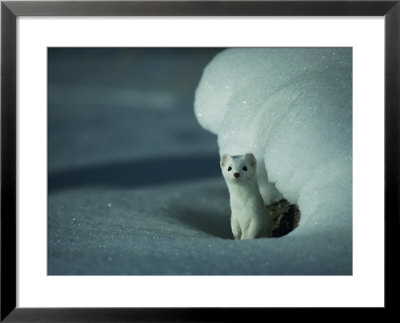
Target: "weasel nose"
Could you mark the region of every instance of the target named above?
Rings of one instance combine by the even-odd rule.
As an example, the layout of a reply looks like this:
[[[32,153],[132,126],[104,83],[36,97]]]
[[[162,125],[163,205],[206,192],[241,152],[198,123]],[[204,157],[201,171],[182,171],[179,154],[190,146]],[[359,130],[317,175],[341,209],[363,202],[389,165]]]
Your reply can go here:
[[[234,173],[234,177],[237,178],[241,175],[238,173]]]

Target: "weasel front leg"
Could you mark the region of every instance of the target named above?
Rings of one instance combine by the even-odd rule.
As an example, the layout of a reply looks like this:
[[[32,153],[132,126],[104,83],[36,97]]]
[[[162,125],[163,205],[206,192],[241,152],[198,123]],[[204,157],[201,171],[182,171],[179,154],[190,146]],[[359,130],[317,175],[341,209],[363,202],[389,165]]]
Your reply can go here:
[[[239,222],[232,216],[231,217],[231,226],[232,230],[235,240],[240,240],[242,236],[242,234]]]

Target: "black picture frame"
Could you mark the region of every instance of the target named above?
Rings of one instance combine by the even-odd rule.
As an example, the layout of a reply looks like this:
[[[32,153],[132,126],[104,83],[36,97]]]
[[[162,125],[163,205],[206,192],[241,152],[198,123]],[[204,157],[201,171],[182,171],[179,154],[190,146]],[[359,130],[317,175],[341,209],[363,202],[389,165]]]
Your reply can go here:
[[[242,316],[248,321],[261,317],[267,318],[266,310],[269,318],[283,318],[282,311],[296,312],[296,319],[311,318],[316,314],[311,314],[305,309],[283,309],[171,308],[23,308],[16,307],[17,292],[16,287],[16,209],[17,204],[16,193],[17,186],[16,151],[16,39],[17,35],[16,20],[18,16],[384,16],[385,22],[385,213],[385,308],[367,312],[370,318],[374,320],[373,313],[382,321],[383,309],[386,315],[390,310],[397,310],[396,297],[399,279],[395,270],[397,265],[399,226],[399,131],[400,75],[400,1],[318,1],[60,1],[1,1],[1,8],[1,315],[0,320],[6,322],[134,322],[151,321],[158,322],[175,321],[180,322],[195,321],[200,322],[204,321],[221,322],[243,321]],[[343,314],[336,314],[336,309],[326,309],[330,313],[325,317],[343,319]],[[347,319],[352,312],[348,308]]]

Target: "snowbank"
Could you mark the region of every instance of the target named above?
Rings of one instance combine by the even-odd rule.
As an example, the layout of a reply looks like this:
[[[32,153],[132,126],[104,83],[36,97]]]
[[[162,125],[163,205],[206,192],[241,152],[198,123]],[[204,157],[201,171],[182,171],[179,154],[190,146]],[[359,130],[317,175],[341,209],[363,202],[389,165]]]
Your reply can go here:
[[[349,258],[352,252],[352,48],[244,48],[240,49],[229,49],[217,55],[205,69],[195,95],[195,115],[202,127],[217,135],[220,154],[228,153],[235,154],[253,153],[258,161],[258,180],[264,200],[269,203],[283,196],[291,202],[299,205],[302,215],[299,227],[288,236],[304,235],[309,239],[315,239],[314,248],[325,248],[328,254],[331,247],[338,248],[342,257]]]

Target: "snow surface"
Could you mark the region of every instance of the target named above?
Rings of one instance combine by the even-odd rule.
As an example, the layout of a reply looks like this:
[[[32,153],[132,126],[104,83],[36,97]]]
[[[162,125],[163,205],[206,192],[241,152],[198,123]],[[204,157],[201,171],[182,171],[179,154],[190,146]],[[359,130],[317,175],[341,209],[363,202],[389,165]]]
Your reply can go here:
[[[221,132],[217,137],[200,127],[193,112],[194,93],[205,67],[221,49],[110,49],[49,49],[49,144],[48,247],[48,275],[307,275],[352,274],[351,233],[351,162],[345,157],[351,154],[351,106],[341,110],[342,116],[337,113],[337,100],[347,101],[346,96],[351,97],[351,50],[335,49],[335,55],[345,63],[342,69],[331,59],[327,59],[328,68],[321,68],[317,53],[327,53],[333,49],[309,50],[312,54],[306,67],[314,70],[313,74],[297,74],[302,83],[297,81],[303,100],[297,99],[298,108],[294,110],[285,94],[281,99],[288,104],[280,129],[286,131],[287,136],[279,136],[278,130],[266,121],[265,154],[274,158],[265,158],[269,178],[287,198],[298,202],[302,211],[301,226],[283,238],[233,241],[229,223],[229,195],[219,168],[219,146],[229,149]],[[295,91],[296,86],[290,83],[290,65],[295,71],[305,58],[304,50],[294,49],[286,55],[270,55],[275,79],[286,77],[289,85],[287,90],[277,84],[281,91]],[[227,51],[217,57],[206,70],[197,93],[196,108],[199,113],[199,97],[206,81],[212,83],[211,74],[218,61],[229,67],[226,71],[220,66],[220,72],[230,76],[236,71],[223,56],[235,51]],[[308,98],[319,104],[328,93],[331,110],[318,105],[316,114],[300,105]],[[200,124],[213,123],[226,106],[216,104],[208,118],[205,108],[201,108],[205,117]],[[290,127],[290,111],[296,112],[304,127],[312,125],[309,132]],[[290,146],[296,138],[310,144],[303,146],[304,154]],[[323,159],[324,148],[316,144],[329,140],[330,159]],[[328,126],[328,119],[344,123],[336,130]],[[315,158],[315,175],[309,175],[309,163]],[[210,101],[218,98],[221,87],[215,87]],[[231,99],[245,93],[237,89],[228,95]],[[326,90],[310,92],[313,83]],[[313,134],[324,132],[326,136],[317,141]],[[231,86],[241,83],[229,76]],[[250,102],[256,95],[248,95],[244,100]],[[293,150],[279,149],[279,143]],[[311,118],[318,118],[319,123],[311,124]],[[237,149],[247,148],[237,141]],[[259,110],[263,119],[269,113]],[[246,70],[246,63],[235,65]],[[216,123],[211,126],[215,132],[219,127]],[[301,171],[296,168],[296,163],[303,167]],[[342,189],[340,194],[336,189],[340,184]],[[331,81],[336,74],[338,83]],[[280,102],[276,91],[275,102]],[[247,54],[241,58],[245,63]]]

